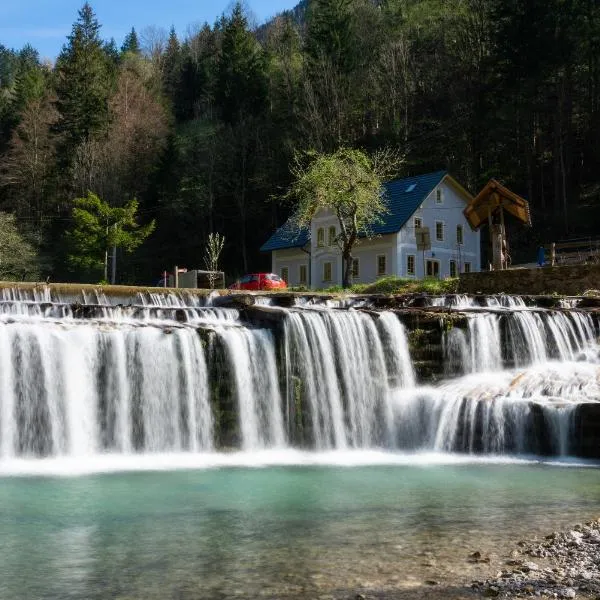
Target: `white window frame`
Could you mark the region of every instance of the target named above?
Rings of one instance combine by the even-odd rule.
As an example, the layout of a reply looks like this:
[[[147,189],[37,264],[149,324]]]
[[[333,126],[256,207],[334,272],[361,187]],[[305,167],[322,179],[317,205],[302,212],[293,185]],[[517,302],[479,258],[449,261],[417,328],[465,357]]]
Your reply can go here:
[[[326,261],[324,262],[323,263],[323,271],[322,276],[323,282],[331,282],[333,279],[333,263],[330,261]],[[329,276],[330,277],[326,278],[326,266],[329,265]]]
[[[438,274],[437,278],[440,279],[441,277],[441,263],[439,259],[429,258],[427,258],[425,262],[425,270],[424,277],[436,277],[433,275],[429,276],[427,273],[427,265],[430,263],[436,263],[438,266]]]
[[[352,277],[353,279],[357,278],[356,279],[360,278],[360,259],[357,257],[353,257],[352,260]],[[354,269],[354,265],[356,263],[356,273],[355,275]]]
[[[308,266],[304,264],[300,264],[299,267],[298,277],[300,285],[304,285],[308,283]],[[304,268],[305,277],[303,279],[302,274]]]
[[[328,246],[331,247],[335,245],[335,239],[337,235],[337,232],[335,226],[331,226],[329,227],[328,228]],[[333,235],[332,237],[332,233],[333,231]]]
[[[413,233],[416,240],[416,230],[423,227],[423,221],[422,217],[414,217],[413,222]],[[417,225],[417,220],[419,223],[419,225]]]
[[[322,226],[317,229],[317,247],[321,248],[325,246],[325,230]]]
[[[439,188],[436,188],[435,197],[435,204],[439,205],[443,204],[443,191],[441,187],[437,187]]]
[[[280,272],[280,278],[283,280],[289,285],[289,267],[287,266],[281,266],[279,270]],[[287,277],[283,277],[283,271],[285,270],[287,274]]]
[[[435,223],[435,238],[436,242],[441,242],[445,241],[445,222],[440,220],[436,220]],[[440,239],[438,236],[438,225],[442,225],[441,226],[442,235]]]
[[[457,277],[458,273],[458,265],[456,260],[452,259],[449,262],[449,276],[454,278]],[[453,269],[452,267],[454,264],[454,275],[453,273]]]
[[[464,243],[464,229],[463,225],[459,224],[456,229],[456,241],[458,245],[463,245]],[[459,236],[459,232],[460,230],[460,234]]]
[[[464,263],[463,270],[464,273],[468,273],[472,272],[471,267],[472,266],[470,261],[468,261]]]
[[[412,276],[410,277],[416,276],[416,255],[410,254],[409,253],[406,257],[406,270],[407,276]],[[412,258],[413,265],[412,266],[412,273],[410,270],[409,263],[409,259]]]
[[[376,271],[377,277],[381,277],[387,275],[388,270],[387,269],[387,255],[385,254],[378,254],[376,257]],[[384,271],[380,273],[379,266],[379,261],[380,257],[384,259]]]

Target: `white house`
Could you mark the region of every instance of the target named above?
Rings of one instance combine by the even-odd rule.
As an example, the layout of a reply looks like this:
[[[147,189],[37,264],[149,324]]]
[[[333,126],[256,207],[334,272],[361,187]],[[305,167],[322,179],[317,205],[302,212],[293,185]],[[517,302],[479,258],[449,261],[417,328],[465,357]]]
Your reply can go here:
[[[432,173],[392,181],[385,184],[385,195],[388,209],[381,224],[372,226],[373,235],[371,239],[361,238],[353,250],[353,283],[370,283],[381,277],[392,275],[420,279],[425,276],[443,278],[456,276],[459,272],[480,271],[480,233],[471,229],[463,213],[472,196],[444,170]],[[342,283],[342,255],[336,241],[339,230],[339,224],[334,214],[327,211],[320,211],[313,220],[310,229],[292,230],[289,222],[279,228],[260,249],[272,253],[272,271],[278,274],[292,286],[307,286],[313,288],[325,288]],[[419,228],[429,228],[432,247],[424,252],[417,249],[415,231]]]

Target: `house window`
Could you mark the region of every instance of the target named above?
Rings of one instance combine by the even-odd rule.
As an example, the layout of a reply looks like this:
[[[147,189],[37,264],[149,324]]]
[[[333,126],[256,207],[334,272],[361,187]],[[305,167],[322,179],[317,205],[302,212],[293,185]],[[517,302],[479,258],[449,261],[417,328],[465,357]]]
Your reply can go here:
[[[377,258],[377,276],[381,276],[386,274],[387,270],[386,259],[386,255],[378,255]]]
[[[289,281],[289,268],[287,267],[281,267],[280,272],[281,279],[283,279],[286,283],[286,285]]]
[[[426,276],[430,278],[439,278],[440,272],[440,265],[439,261],[435,260],[426,260]]]
[[[443,202],[443,195],[442,190],[441,188],[437,188],[436,191],[436,204],[442,204]]]
[[[422,228],[422,218],[419,217],[415,217],[414,219],[414,223],[415,237],[416,235],[416,230]]]
[[[455,260],[450,260],[449,265],[450,275],[451,279],[457,277],[457,264]]]
[[[299,268],[299,283],[302,284],[306,284],[307,282],[307,265],[300,265]]]
[[[351,269],[352,278],[355,279],[359,277],[360,270],[359,269],[359,259],[357,258],[353,258],[352,261],[352,271]]]
[[[407,275],[415,276],[415,266],[416,262],[415,259],[415,255],[407,255]]]
[[[328,245],[330,246],[334,246],[336,241],[336,230],[335,226],[331,226],[330,228],[329,226],[328,239]]]
[[[456,238],[457,244],[462,245],[463,243],[463,226],[461,225],[457,225],[456,234]]]
[[[325,243],[325,233],[323,228],[318,228],[317,233],[317,246],[320,247],[324,247]]]
[[[323,263],[323,281],[326,282],[330,282],[332,279],[332,263],[330,262],[327,262]]]
[[[444,241],[444,223],[441,221],[436,221],[435,223],[436,237],[436,241]]]
[[[465,262],[464,265],[464,273],[470,273],[471,271],[471,263],[469,262]]]

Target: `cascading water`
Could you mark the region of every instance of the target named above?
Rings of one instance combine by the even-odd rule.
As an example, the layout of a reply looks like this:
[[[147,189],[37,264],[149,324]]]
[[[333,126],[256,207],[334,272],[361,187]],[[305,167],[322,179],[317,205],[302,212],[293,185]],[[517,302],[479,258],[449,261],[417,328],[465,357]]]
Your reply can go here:
[[[0,305],[0,459],[55,456],[82,457],[103,454],[210,452],[228,445],[246,451],[295,446],[320,450],[370,449],[567,454],[573,450],[570,438],[576,412],[582,404],[600,402],[596,330],[591,314],[580,310],[544,310],[526,306],[520,298],[504,297],[481,299],[453,295],[429,305],[464,317],[463,326],[440,328],[444,380],[434,385],[418,385],[413,347],[419,330],[402,321],[415,313],[373,312],[364,300],[355,305],[348,301],[331,306],[306,303],[285,310],[268,300],[250,308],[227,308],[191,295],[167,294],[137,295],[132,305],[96,293],[82,298],[62,298],[44,288],[30,292],[3,289]]]

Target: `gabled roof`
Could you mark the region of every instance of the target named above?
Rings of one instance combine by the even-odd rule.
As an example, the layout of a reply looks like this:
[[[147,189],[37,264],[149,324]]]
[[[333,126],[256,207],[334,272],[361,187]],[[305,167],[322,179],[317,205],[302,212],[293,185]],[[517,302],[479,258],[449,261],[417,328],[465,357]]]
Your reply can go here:
[[[434,189],[447,175],[447,171],[437,171],[435,172],[391,181],[384,184],[385,195],[387,204],[387,212],[382,217],[382,222],[372,226],[371,230],[374,235],[397,233]],[[289,248],[302,247],[309,242],[309,228],[294,229],[289,220],[277,230],[260,249],[264,252]],[[451,178],[451,182],[462,191],[465,191]]]
[[[496,212],[501,206],[505,209],[525,225],[531,226],[531,219],[528,202],[504,186],[494,179],[490,180],[477,196],[469,204],[463,212],[471,227],[475,230],[487,223],[488,215]]]

